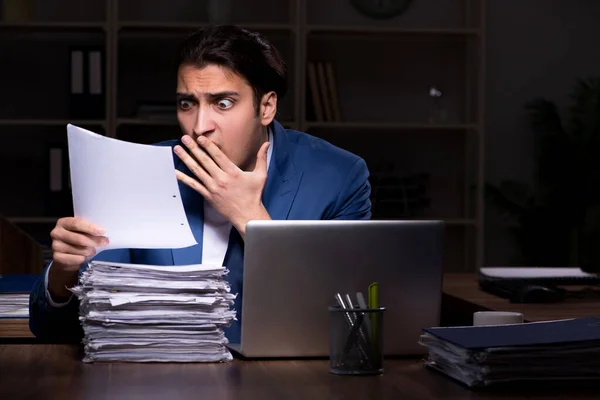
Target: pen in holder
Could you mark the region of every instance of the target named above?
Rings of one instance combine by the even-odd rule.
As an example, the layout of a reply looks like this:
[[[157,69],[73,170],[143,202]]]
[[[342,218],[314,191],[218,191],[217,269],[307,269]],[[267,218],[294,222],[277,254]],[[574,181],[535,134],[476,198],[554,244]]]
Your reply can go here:
[[[339,306],[329,306],[330,316],[330,372],[334,374],[356,375],[373,374],[379,374],[383,373],[382,329],[384,308],[346,308]]]

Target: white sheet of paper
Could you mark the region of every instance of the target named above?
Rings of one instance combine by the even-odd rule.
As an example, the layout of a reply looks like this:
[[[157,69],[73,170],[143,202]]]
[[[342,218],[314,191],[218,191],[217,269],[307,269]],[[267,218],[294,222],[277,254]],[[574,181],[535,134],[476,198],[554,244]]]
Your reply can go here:
[[[100,135],[68,123],[67,128],[74,215],[87,220],[103,228],[111,244],[97,248],[97,252],[117,248],[182,248],[197,244],[188,222],[181,198],[173,162],[172,148],[168,146],[157,146],[132,143]]]

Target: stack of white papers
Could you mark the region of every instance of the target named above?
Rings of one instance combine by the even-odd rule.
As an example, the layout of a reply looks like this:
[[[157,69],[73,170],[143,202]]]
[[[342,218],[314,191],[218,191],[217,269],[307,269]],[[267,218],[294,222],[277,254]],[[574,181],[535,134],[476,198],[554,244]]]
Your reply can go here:
[[[29,317],[29,293],[0,293],[0,317]]]
[[[80,277],[79,284],[71,290],[80,299],[80,319],[84,332],[84,362],[105,361],[155,362],[220,362],[232,360],[232,355],[226,346],[228,342],[222,328],[229,325],[235,317],[235,311],[231,309],[235,297],[224,277],[228,271],[222,266],[193,265],[177,266],[159,266],[92,261]]]

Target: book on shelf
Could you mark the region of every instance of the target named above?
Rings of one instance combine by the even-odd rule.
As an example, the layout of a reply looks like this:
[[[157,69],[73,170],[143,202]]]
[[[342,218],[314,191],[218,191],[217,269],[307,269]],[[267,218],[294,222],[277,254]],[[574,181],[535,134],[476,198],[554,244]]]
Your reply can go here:
[[[332,63],[329,61],[308,61],[307,66],[307,72],[309,96],[307,96],[308,110],[313,112],[312,118],[318,122],[339,122],[342,120],[340,103],[337,89],[337,85]]]
[[[73,202],[70,181],[70,171],[69,156],[66,142],[62,141],[48,141],[46,144],[46,164],[48,168],[47,182],[44,205],[44,212],[45,216],[49,217],[73,215]]]

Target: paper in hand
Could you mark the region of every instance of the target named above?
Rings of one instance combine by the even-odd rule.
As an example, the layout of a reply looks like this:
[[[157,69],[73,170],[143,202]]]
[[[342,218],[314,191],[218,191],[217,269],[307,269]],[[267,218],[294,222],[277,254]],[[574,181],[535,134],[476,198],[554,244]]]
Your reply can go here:
[[[72,194],[75,217],[82,218],[103,228],[110,242],[107,246],[96,248],[97,252],[117,248],[182,248],[197,244],[189,225],[181,198],[170,146],[154,146],[127,142],[103,136],[70,124],[67,125]]]

